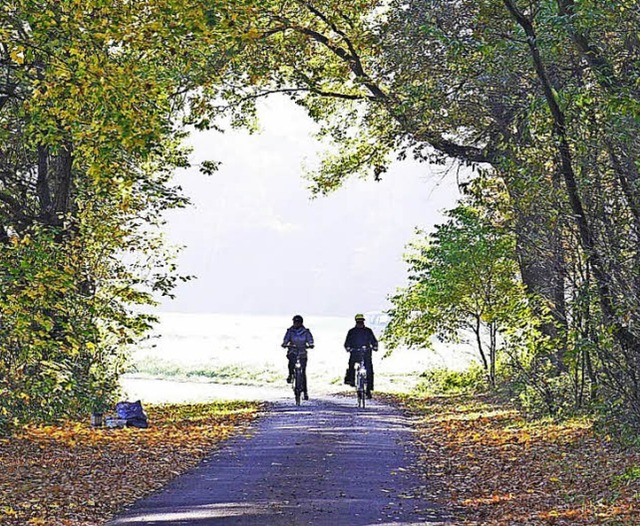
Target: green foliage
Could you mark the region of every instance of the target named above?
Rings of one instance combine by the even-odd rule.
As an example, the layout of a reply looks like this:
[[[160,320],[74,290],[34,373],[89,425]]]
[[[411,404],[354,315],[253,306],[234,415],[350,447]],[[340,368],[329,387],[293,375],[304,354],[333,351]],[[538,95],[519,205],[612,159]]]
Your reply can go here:
[[[100,231],[96,225],[90,236],[79,236],[62,244],[50,229],[33,228],[21,238],[14,237],[10,243],[0,247],[1,318],[0,345],[4,350],[0,363],[0,411],[6,423],[37,419],[47,420],[89,412],[93,407],[108,404],[117,393],[118,377],[125,365],[124,349],[136,341],[151,325],[153,317],[135,311],[126,305],[143,305],[153,301],[148,292],[137,290],[133,284],[144,285],[143,281],[111,256],[121,248],[112,230],[103,230],[104,239],[99,243],[97,238]]]
[[[632,465],[627,467],[623,473],[613,478],[612,483],[613,487],[627,486],[640,479],[640,465]]]
[[[436,336],[443,341],[458,342],[464,333],[474,335],[480,360],[491,384],[495,383],[495,372],[499,336],[505,337],[508,329],[522,323],[527,313],[527,299],[518,279],[513,236],[497,220],[486,215],[489,210],[461,204],[447,213],[450,219],[446,223],[436,226],[434,232],[411,244],[413,250],[408,256],[410,285],[391,298],[393,306],[389,312],[391,319],[384,335],[385,342],[393,348],[402,345],[430,347],[432,337]]]
[[[486,324],[503,315],[507,298],[503,293],[513,291],[516,284],[517,271],[513,261],[513,239],[495,228],[473,208],[461,205],[447,213],[449,222],[436,226],[433,234],[419,233],[422,238],[411,244],[412,252],[405,257],[410,269],[409,279],[413,283],[407,290],[393,298],[396,309],[393,310],[389,333],[389,343],[395,343],[392,337],[410,338],[410,344],[427,344],[432,334],[439,333],[443,339],[455,339],[457,331],[463,327],[472,325],[478,317]],[[424,332],[412,331],[409,327],[424,327]]]
[[[153,233],[166,209],[185,204],[167,178],[174,168],[188,165],[180,124],[216,129],[226,116],[232,125],[255,128],[255,101],[272,93],[286,93],[320,123],[320,135],[329,142],[328,154],[317,171],[310,175],[315,194],[336,190],[350,175],[382,177],[394,156],[443,163],[452,157],[465,166],[481,164],[499,183],[472,189],[484,199],[462,205],[431,235],[422,234],[408,260],[413,283],[394,298],[394,316],[388,337],[391,344],[429,345],[431,335],[454,341],[465,328],[475,332],[482,362],[493,382],[498,349],[508,349],[520,379],[551,408],[565,407],[565,386],[570,385],[576,403],[610,397],[620,404],[620,414],[640,415],[637,350],[640,346],[639,260],[640,204],[638,138],[640,127],[639,15],[635,1],[605,2],[541,1],[522,10],[521,2],[477,0],[416,2],[263,0],[202,1],[146,0],[136,2],[9,0],[0,6],[0,268],[6,286],[0,313],[7,353],[3,391],[16,394],[0,408],[0,419],[33,411],[48,418],[68,404],[46,394],[73,392],[76,375],[94,397],[117,376],[122,346],[132,344],[151,320],[136,314],[158,294],[169,294],[177,279],[173,262]],[[202,172],[215,172],[215,161],[204,162]]]
[[[126,362],[126,349],[137,341],[155,320],[144,311],[162,295],[169,295],[179,277],[173,262],[173,251],[164,247],[159,230],[164,210],[186,205],[179,189],[168,184],[176,167],[188,166],[187,151],[179,145],[185,134],[176,125],[186,108],[187,91],[202,72],[203,61],[193,43],[198,32],[205,47],[211,43],[200,3],[151,0],[132,5],[120,2],[35,2],[23,0],[4,2],[0,8],[0,270],[0,431],[12,424],[30,420],[48,420],[86,412],[109,403],[117,393],[118,378]]]
[[[640,420],[637,351],[640,347],[639,263],[640,202],[638,141],[640,20],[636,2],[576,2],[565,0],[533,2],[476,0],[411,2],[311,2],[275,0],[227,3],[219,20],[233,20],[243,37],[228,79],[233,88],[214,92],[241,112],[259,97],[274,92],[287,93],[322,125],[322,134],[336,144],[313,178],[315,192],[335,191],[348,176],[370,174],[379,179],[393,155],[443,163],[450,156],[465,166],[480,164],[503,182],[508,198],[501,211],[508,220],[517,265],[528,299],[514,303],[514,310],[533,320],[526,338],[511,334],[526,347],[536,341],[547,342],[525,368],[540,388],[546,376],[569,375],[576,401],[611,394]],[[428,345],[427,335],[437,333],[433,321],[438,315],[442,336],[454,339],[465,319],[447,305],[463,305],[462,297],[473,298],[469,291],[441,281],[446,274],[461,283],[454,269],[433,276],[443,287],[411,286],[395,309],[404,326],[394,336],[408,343]],[[494,316],[489,308],[479,317],[497,332],[519,324]],[[443,309],[431,312],[423,306],[430,302]],[[235,17],[241,6],[252,6]]]
[[[615,443],[624,449],[640,447],[640,436],[634,422],[620,413],[620,408],[621,404],[617,401],[611,401],[610,403],[598,408],[595,414],[594,425],[594,429],[598,434]]]
[[[486,371],[478,364],[474,364],[467,369],[462,371],[458,371],[445,368],[431,369],[424,372],[420,375],[420,381],[415,389],[418,393],[430,395],[449,394],[469,394],[482,392],[486,390],[487,384]]]
[[[574,392],[570,377],[566,375],[554,375],[551,366],[545,370],[537,368],[534,376],[531,371],[518,377],[520,382],[514,381],[510,387],[515,391],[520,406],[529,413],[535,416],[547,415],[562,416],[574,414],[575,408]]]

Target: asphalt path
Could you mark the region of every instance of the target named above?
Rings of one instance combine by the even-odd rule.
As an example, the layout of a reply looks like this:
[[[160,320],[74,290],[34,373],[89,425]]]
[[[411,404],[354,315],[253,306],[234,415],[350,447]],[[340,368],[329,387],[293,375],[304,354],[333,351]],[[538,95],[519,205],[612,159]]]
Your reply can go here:
[[[226,526],[296,526],[309,525],[388,526],[439,525],[450,524],[436,507],[420,496],[420,489],[425,483],[416,469],[417,454],[411,441],[412,432],[410,422],[397,409],[374,400],[364,409],[357,409],[354,398],[323,396],[296,407],[292,399],[271,402],[268,411],[255,422],[249,433],[231,439],[193,470],[178,477],[161,491],[140,501],[111,522],[107,526],[149,525]]]

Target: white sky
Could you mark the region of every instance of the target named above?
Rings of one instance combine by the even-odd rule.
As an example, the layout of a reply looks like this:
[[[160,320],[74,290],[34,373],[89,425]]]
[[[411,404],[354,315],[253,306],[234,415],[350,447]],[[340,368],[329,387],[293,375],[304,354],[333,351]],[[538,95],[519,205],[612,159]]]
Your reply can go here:
[[[313,165],[322,147],[313,136],[314,124],[301,109],[285,99],[274,98],[265,102],[260,109],[261,133],[252,135],[242,131],[196,133],[192,138],[194,168],[177,174],[176,178],[195,206],[168,214],[167,236],[170,242],[186,246],[178,260],[181,272],[199,277],[175,289],[177,299],[162,304],[161,311],[291,315],[295,313],[334,316],[350,316],[357,312],[388,308],[387,296],[406,283],[406,268],[402,255],[417,226],[427,229],[442,221],[442,211],[453,206],[458,195],[453,173],[444,177],[443,169],[409,161],[395,163],[381,182],[354,180],[330,196],[312,200],[307,181],[302,178],[303,166]],[[221,169],[211,177],[200,174],[195,165],[205,159],[222,161]]]

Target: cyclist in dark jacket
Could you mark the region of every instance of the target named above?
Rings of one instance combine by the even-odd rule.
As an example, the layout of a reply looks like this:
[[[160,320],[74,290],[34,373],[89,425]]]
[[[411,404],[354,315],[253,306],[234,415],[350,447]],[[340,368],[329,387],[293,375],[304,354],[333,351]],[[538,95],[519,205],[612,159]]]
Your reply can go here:
[[[302,368],[304,400],[308,400],[307,380],[306,376],[307,354],[307,348],[314,348],[314,341],[311,332],[303,324],[303,317],[296,314],[293,318],[293,325],[287,329],[283,340],[282,347],[287,348],[288,368],[288,373],[287,382],[290,383],[293,381],[296,358],[299,357]]]
[[[356,325],[348,331],[344,346],[350,355],[347,373],[345,377],[345,384],[353,386],[355,381],[355,374],[354,367],[357,360],[357,353],[353,351],[366,347],[365,356],[365,366],[367,370],[367,390],[366,395],[370,400],[374,385],[373,379],[374,375],[372,360],[372,351],[378,351],[378,342],[372,330],[364,325],[365,319],[364,314],[356,314],[355,319]]]

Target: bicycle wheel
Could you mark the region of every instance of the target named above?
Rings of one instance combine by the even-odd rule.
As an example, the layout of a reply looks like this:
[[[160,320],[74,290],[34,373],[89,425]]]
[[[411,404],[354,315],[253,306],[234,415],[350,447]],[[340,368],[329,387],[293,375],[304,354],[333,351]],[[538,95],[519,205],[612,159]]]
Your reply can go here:
[[[367,372],[365,367],[361,364],[358,370],[356,380],[356,385],[358,401],[358,408],[365,408],[367,377]]]
[[[296,405],[300,406],[301,402],[301,395],[303,390],[302,381],[303,381],[302,374],[302,370],[297,366],[295,370],[294,387],[294,393]]]

